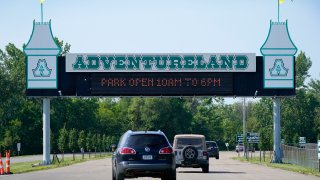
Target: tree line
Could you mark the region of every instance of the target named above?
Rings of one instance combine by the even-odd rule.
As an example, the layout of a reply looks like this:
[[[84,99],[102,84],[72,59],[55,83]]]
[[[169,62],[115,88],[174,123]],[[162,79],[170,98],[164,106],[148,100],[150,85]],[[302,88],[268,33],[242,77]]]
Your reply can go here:
[[[174,135],[184,133],[204,134],[207,140],[216,140],[221,150],[225,148],[224,143],[228,142],[233,149],[236,144],[236,135],[242,133],[242,103],[226,104],[222,97],[190,98],[182,98],[58,98],[51,100],[51,146],[52,152],[79,152],[82,147],[89,152],[107,150],[111,144],[116,144],[123,133],[128,130],[162,130],[172,143]],[[25,94],[26,84],[26,72],[25,56],[22,50],[10,43],[6,46],[4,50],[0,50],[0,144],[1,150],[9,148],[16,152],[16,143],[20,142],[23,154],[35,154],[42,153],[42,100],[35,98],[26,98]],[[307,141],[315,143],[319,137],[320,131],[320,80],[312,79],[306,84],[306,80],[309,76],[308,71],[312,64],[311,60],[306,56],[304,52],[300,52],[296,59],[296,74],[297,96],[281,98],[281,134],[286,144],[296,144],[300,136],[306,137]],[[273,139],[273,119],[272,115],[273,105],[273,98],[264,98],[247,104],[247,132],[260,132],[261,140],[259,146],[264,150],[272,149]],[[58,41],[63,50],[61,56],[70,50],[70,44]]]

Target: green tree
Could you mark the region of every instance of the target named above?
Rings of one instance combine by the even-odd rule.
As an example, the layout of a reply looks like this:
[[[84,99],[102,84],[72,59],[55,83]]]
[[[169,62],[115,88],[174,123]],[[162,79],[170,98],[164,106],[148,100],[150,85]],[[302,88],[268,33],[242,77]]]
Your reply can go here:
[[[282,135],[286,138],[286,142],[295,143],[293,137],[297,134],[301,136],[306,137],[307,142],[311,142],[316,143],[317,139],[316,138],[318,133],[317,132],[316,119],[317,109],[319,106],[319,102],[315,96],[304,89],[299,89],[301,90],[297,90],[297,94],[295,98],[286,98],[281,101],[282,102],[281,111]]]
[[[100,128],[95,128],[99,130],[99,132],[104,133],[111,135],[121,135],[123,131],[123,124],[122,122],[126,120],[124,119],[120,119],[128,113],[125,112],[126,106],[121,107],[118,107],[122,100],[116,101],[115,99],[109,98],[103,98],[98,101],[98,108],[96,118],[97,126]],[[125,113],[126,114],[121,114],[121,113]],[[125,109],[120,109],[123,108]],[[121,118],[118,117],[120,116]]]
[[[5,52],[0,49],[0,90],[1,94],[0,101],[0,137],[5,137],[2,143],[8,148],[13,147],[13,143],[16,143],[18,137],[19,141],[22,135],[26,132],[27,127],[19,127],[19,133],[13,131],[16,127],[10,127],[18,125],[15,122],[23,123],[27,117],[22,117],[21,110],[25,101],[26,101],[24,96],[25,94],[25,57],[22,51],[13,44],[9,43],[5,48]],[[27,140],[23,142],[25,148],[27,149],[29,145]],[[31,120],[27,126],[33,124]],[[26,140],[27,138],[22,139]]]
[[[11,149],[13,147],[14,141],[12,133],[10,130],[5,130],[4,137],[2,142],[2,146],[6,147],[4,148],[7,149]]]
[[[81,148],[85,148],[86,144],[86,135],[84,130],[80,130],[82,131],[79,131],[78,138],[78,142],[77,140],[79,150],[81,150]]]
[[[80,150],[83,149],[83,151],[81,151],[82,155],[82,160],[84,157],[84,152],[83,152],[86,145],[86,139],[85,132],[86,131],[82,130],[79,132],[78,139],[78,146]]]
[[[70,52],[71,46],[72,45],[66,42],[65,44],[63,40],[59,40],[56,36],[54,39],[55,39],[55,43],[56,41],[57,43],[61,49],[60,56],[65,56],[66,54],[66,53]]]
[[[112,138],[111,136],[107,136],[106,139],[106,146],[109,152],[110,150],[111,152]]]
[[[4,130],[4,134],[3,139],[1,144],[6,148],[4,149],[10,149],[12,153],[16,154],[16,148],[15,148],[17,143],[20,142],[21,138],[20,139],[21,135],[22,123],[20,120],[16,119],[9,122],[9,127]]]
[[[92,147],[91,148],[95,150],[95,156],[96,158],[97,146],[97,134],[93,134],[91,137],[91,145]]]
[[[77,133],[76,129],[73,128],[69,133],[69,137],[68,146],[71,151],[72,151],[73,155],[73,160],[75,160],[75,150],[77,147]]]
[[[295,64],[296,70],[296,86],[299,87],[304,86],[304,81],[305,83],[306,78],[310,77],[310,76],[308,72],[310,68],[312,65],[312,63],[309,57],[306,57],[305,52],[301,51],[297,57],[296,60],[296,66]]]
[[[320,107],[317,107],[315,110],[315,118],[314,121],[316,126],[317,136],[319,141],[320,137]]]
[[[258,126],[258,131],[260,134],[260,144],[259,142],[260,149],[264,151],[273,149],[272,148],[273,140],[273,116],[272,118],[273,112],[273,103],[271,98],[262,98],[259,102],[254,105],[253,110],[253,115],[257,118]]]
[[[87,133],[86,142],[86,146],[87,150],[89,153],[89,159],[91,155],[92,145],[92,133],[89,131],[88,135]]]
[[[320,80],[315,79],[311,79],[311,80],[308,85],[309,85],[310,89],[310,92],[314,94],[316,97],[320,98]]]
[[[102,148],[103,152],[106,152],[107,145],[108,141],[107,143],[107,138],[106,134],[103,134],[102,137],[102,141],[101,145],[102,143]]]
[[[222,126],[223,132],[222,136],[224,141],[229,143],[230,148],[235,148],[236,144],[237,144],[236,139],[237,134],[241,134],[243,133],[242,126],[242,105],[239,103],[235,103],[231,105],[224,105],[224,103],[220,101],[216,110],[218,115],[222,118]]]
[[[53,132],[51,128],[50,130],[50,147],[51,153],[55,153],[53,154],[57,153],[55,151],[57,145],[56,142],[55,134]]]
[[[133,98],[131,103],[128,108],[128,113],[129,123],[131,127],[130,129],[133,130],[138,130],[142,128],[142,129],[144,128],[140,126],[143,124],[141,117],[142,111],[142,110],[144,103],[144,99],[138,98]]]
[[[101,155],[102,140],[102,138],[100,134],[97,134],[96,136],[96,140],[97,144],[96,147],[98,151],[100,154]]]
[[[185,99],[171,98],[149,98],[145,100],[145,104],[143,108],[141,117],[143,124],[140,125],[141,129],[148,130],[161,130],[167,135],[168,139],[172,142],[175,134],[187,133],[191,132],[191,125],[192,115],[187,110],[184,105]]]
[[[59,130],[58,146],[58,148],[62,153],[62,161],[64,161],[64,153],[66,149],[67,146],[68,132],[65,126],[63,128]]]

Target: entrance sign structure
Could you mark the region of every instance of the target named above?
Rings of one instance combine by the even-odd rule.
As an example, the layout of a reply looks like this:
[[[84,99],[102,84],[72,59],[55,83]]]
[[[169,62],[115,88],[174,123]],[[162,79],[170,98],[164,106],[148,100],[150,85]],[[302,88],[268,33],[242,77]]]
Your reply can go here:
[[[292,41],[288,29],[288,22],[274,22],[270,21],[270,27],[268,37],[263,45],[260,50],[263,55],[264,61],[264,89],[291,89],[295,88],[295,67],[294,56],[297,52],[297,48]],[[275,163],[281,163],[281,149],[280,145],[281,141],[280,127],[280,101],[279,97],[275,95],[273,105],[274,103],[273,110],[274,132],[274,158],[272,161]]]
[[[55,41],[51,29],[51,22],[33,22],[32,35],[24,50],[27,57],[26,96],[43,98],[43,165],[50,164],[50,98],[61,96],[70,97],[136,96],[196,96],[263,97],[274,97],[274,162],[281,162],[280,137],[280,97],[295,95],[295,71],[294,56],[297,50],[290,37],[288,30],[287,22],[271,22],[268,37],[260,50],[264,57],[250,53],[246,54],[242,53],[174,54],[69,54],[65,56],[58,56],[61,50]],[[242,139],[246,138],[245,125]]]
[[[80,70],[86,72],[67,72],[66,68],[68,59],[64,56],[58,56],[58,89],[27,89],[25,94],[29,97],[57,97],[61,96],[68,97],[100,97],[107,96],[111,97],[128,96],[173,96],[177,97],[188,96],[209,96],[238,97],[254,97],[295,96],[295,88],[290,88],[282,89],[264,88],[263,81],[263,57],[259,56],[255,57],[256,68],[255,72],[248,72],[239,69],[237,72],[228,72],[228,70],[222,70],[209,72],[205,72],[196,68],[188,72],[181,72],[175,69],[175,72],[165,72],[161,71],[147,72],[143,71],[135,72],[111,71],[105,70],[89,72],[92,70]],[[83,60],[84,66],[88,66],[87,55]],[[229,67],[234,68],[237,61],[233,61]],[[70,65],[77,63],[72,57]],[[100,67],[103,66],[103,62],[99,61]],[[117,62],[113,61],[114,64],[109,66],[116,66]],[[166,54],[166,56],[171,56],[175,54]],[[189,54],[180,54],[184,57]],[[139,54],[144,57],[147,54]],[[91,66],[96,65],[93,61]],[[141,62],[140,68],[144,66]],[[101,54],[94,54],[101,57]],[[237,57],[237,54],[232,55]],[[213,53],[208,55],[215,55]],[[202,54],[196,54],[200,56]]]
[[[27,58],[26,62],[27,66],[26,75],[26,89],[43,89],[47,90],[49,89],[56,90],[58,86],[58,66],[57,57],[61,51],[60,47],[57,44],[54,39],[51,28],[51,21],[47,22],[43,22],[43,17],[41,22],[33,22],[33,30],[30,38],[27,44],[24,49],[24,53],[26,54]],[[50,99],[47,97],[43,97],[43,160],[42,164],[47,165],[51,164],[50,157]],[[43,0],[41,4],[41,10],[43,5]]]

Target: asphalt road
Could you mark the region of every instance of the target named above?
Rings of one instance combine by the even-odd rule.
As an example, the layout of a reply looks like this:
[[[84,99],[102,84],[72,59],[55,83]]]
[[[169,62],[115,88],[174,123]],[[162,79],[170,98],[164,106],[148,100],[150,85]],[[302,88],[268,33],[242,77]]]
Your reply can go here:
[[[319,179],[318,177],[305,175],[273,168],[269,168],[264,166],[241,162],[230,159],[231,156],[236,156],[236,152],[222,152],[220,155],[220,160],[210,159],[210,172],[206,174],[202,173],[201,169],[183,168],[177,168],[177,179],[184,180],[210,180],[215,179],[246,180],[250,179],[273,180],[308,180]],[[86,180],[90,179],[101,180],[111,180],[111,158],[106,159],[91,161],[66,167],[42,171],[20,174],[8,175],[0,176],[0,180],[21,180],[19,179],[28,180],[57,180],[61,179],[76,180]],[[151,178],[138,178],[146,180]]]

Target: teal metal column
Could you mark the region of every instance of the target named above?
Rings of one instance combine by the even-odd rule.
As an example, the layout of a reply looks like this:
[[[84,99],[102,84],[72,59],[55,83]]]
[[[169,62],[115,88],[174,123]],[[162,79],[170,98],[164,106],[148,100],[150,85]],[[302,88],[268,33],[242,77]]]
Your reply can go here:
[[[274,131],[274,154],[272,162],[275,163],[280,163],[282,162],[281,158],[281,150],[280,145],[281,141],[280,124],[280,99],[277,97],[275,97],[273,101],[273,113]]]
[[[46,98],[45,98],[43,100],[43,165],[47,165],[51,164],[50,157],[50,99]]]

